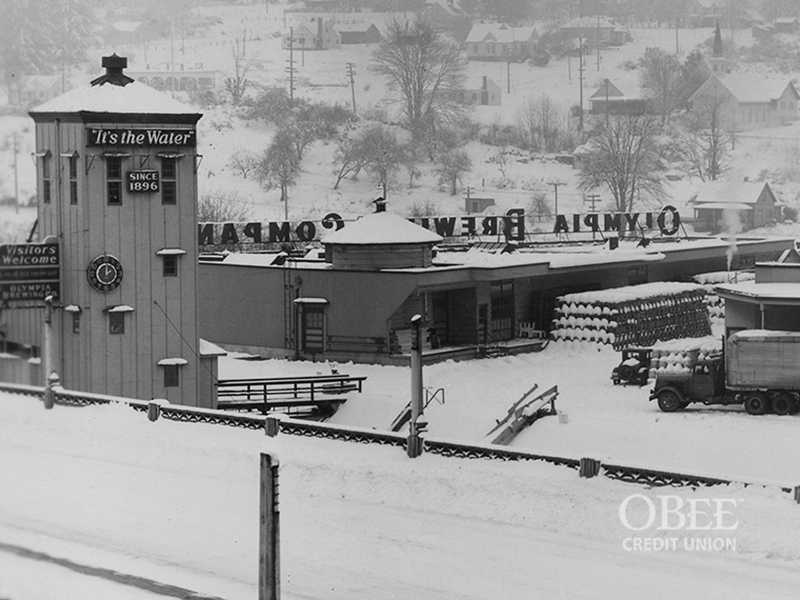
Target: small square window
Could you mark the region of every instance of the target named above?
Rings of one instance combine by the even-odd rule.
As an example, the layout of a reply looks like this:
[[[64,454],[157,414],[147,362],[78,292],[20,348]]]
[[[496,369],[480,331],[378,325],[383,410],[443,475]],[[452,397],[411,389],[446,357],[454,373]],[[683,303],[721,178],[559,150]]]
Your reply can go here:
[[[177,204],[177,197],[176,182],[174,181],[163,180],[161,186],[162,184],[162,204]]]
[[[124,314],[126,313],[120,312],[109,312],[109,333],[113,335],[124,334],[125,332],[125,325]]]
[[[164,387],[179,387],[179,365],[164,365]]]
[[[163,276],[178,276],[178,256],[172,255],[167,255],[163,257]]]

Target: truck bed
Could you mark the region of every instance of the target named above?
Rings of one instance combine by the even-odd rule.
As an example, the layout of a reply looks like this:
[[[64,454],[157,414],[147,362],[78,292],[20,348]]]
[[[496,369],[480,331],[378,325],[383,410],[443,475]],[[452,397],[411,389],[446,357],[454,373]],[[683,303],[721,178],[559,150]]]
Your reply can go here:
[[[757,330],[749,330],[736,333],[730,337],[726,345],[726,372],[727,386],[731,389],[773,389],[800,390],[800,332]]]

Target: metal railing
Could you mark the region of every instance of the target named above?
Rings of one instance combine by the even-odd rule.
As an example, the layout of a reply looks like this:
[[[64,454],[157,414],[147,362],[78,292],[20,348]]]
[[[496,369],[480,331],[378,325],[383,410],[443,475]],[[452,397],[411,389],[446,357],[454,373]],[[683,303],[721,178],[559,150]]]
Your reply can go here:
[[[391,446],[406,448],[407,438],[398,433],[294,419],[282,415],[274,416],[253,415],[169,404],[160,402],[160,416],[167,419],[186,422],[216,424],[256,430],[267,429],[268,421],[277,421],[277,431],[285,434]],[[648,468],[598,463],[600,473],[609,478],[625,482],[658,487],[705,487],[728,484],[775,486],[790,494],[797,488],[772,483],[737,481],[727,479],[657,470]],[[491,445],[472,444],[424,438],[423,442],[425,452],[446,457],[508,461],[538,461],[579,470],[581,465],[580,459],[543,455],[530,452]],[[146,412],[153,402],[71,391],[58,388],[55,393],[55,404],[82,406],[115,402],[127,404],[137,411]],[[42,398],[44,387],[28,386],[0,383],[0,391]]]

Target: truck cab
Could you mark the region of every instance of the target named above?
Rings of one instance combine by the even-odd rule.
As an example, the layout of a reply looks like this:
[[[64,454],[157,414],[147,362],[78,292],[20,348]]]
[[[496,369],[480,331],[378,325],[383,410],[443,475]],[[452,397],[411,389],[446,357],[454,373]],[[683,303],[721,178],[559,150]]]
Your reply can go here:
[[[658,372],[655,384],[650,396],[650,400],[656,399],[661,410],[665,412],[672,412],[684,408],[691,402],[701,402],[708,404],[725,403],[725,375],[723,358],[719,356],[708,360],[699,361],[694,364],[689,372]]]

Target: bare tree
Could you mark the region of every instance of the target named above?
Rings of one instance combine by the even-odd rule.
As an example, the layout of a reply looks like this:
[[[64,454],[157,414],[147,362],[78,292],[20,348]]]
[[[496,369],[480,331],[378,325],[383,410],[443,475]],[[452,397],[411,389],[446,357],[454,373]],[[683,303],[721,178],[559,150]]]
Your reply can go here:
[[[238,148],[232,154],[228,162],[228,166],[241,174],[244,179],[246,179],[249,173],[255,168],[257,161],[257,157],[250,151],[242,148]]]
[[[643,57],[640,84],[645,98],[660,116],[662,125],[669,125],[671,113],[679,106],[682,97],[681,86],[683,80],[682,73],[682,66],[676,57],[658,48],[648,48]]]
[[[341,136],[337,143],[337,147],[334,156],[334,161],[336,181],[334,185],[333,190],[337,189],[341,181],[348,176],[355,178],[364,167],[368,158],[364,152],[363,146],[358,137]]]
[[[645,115],[612,115],[608,117],[599,117],[594,120],[590,135],[593,141],[593,150],[588,159],[586,167],[579,175],[579,188],[586,191],[593,190],[604,185],[612,192],[617,212],[630,212],[637,198],[660,199],[663,194],[663,182],[658,172],[664,169],[661,163],[661,144],[659,134],[660,126],[655,118]]]
[[[280,200],[285,206],[285,211],[288,216],[288,189],[295,184],[300,172],[301,163],[297,156],[291,133],[285,130],[279,130],[257,164],[255,171],[257,177],[265,189],[279,188],[281,193]]]
[[[236,38],[231,49],[233,58],[234,68],[233,76],[226,77],[225,82],[226,89],[230,95],[233,104],[238,106],[241,102],[244,96],[248,86],[248,81],[247,77],[248,73],[254,64],[252,60],[247,58],[245,54],[245,40]]]
[[[457,120],[464,115],[465,105],[460,101],[465,75],[466,61],[461,48],[455,41],[439,33],[426,21],[416,18],[409,21],[394,19],[387,24],[383,40],[373,53],[371,70],[383,76],[389,83],[389,87],[398,93],[397,101],[402,104],[404,114],[414,130],[437,127],[441,123],[449,123]]]
[[[537,221],[541,221],[544,217],[548,217],[552,216],[552,210],[546,194],[542,192],[534,192],[531,197],[531,201],[528,208],[528,212],[532,215],[536,217]]]
[[[489,158],[489,162],[496,164],[501,174],[502,180],[502,184],[505,185],[507,174],[506,174],[508,166],[509,160],[506,148],[503,148]]]
[[[472,170],[472,164],[471,160],[466,152],[462,150],[452,150],[441,154],[437,158],[437,165],[434,172],[438,175],[438,180],[440,185],[448,185],[450,188],[450,196],[456,195],[457,189],[457,185],[461,180],[462,175]]]
[[[374,125],[366,130],[360,140],[363,153],[367,158],[365,164],[365,169],[377,179],[377,183],[385,189],[390,185],[393,176],[398,169],[401,163],[403,152],[402,146],[396,135],[388,128],[381,125]]]
[[[703,181],[715,180],[728,168],[730,156],[728,148],[732,141],[726,121],[726,98],[720,94],[714,94],[697,99],[694,104],[687,134],[681,136],[680,145],[684,155],[684,167],[687,172],[698,177]]]
[[[529,98],[518,110],[516,114],[516,123],[520,133],[527,143],[529,148],[546,152],[554,152],[558,150],[562,135],[562,130],[566,128],[566,118],[565,111],[561,110],[548,96],[542,95],[537,98]]]
[[[216,223],[227,222],[237,222],[248,221],[252,215],[252,208],[241,197],[236,191],[215,189],[207,191],[200,195],[198,206],[198,222],[212,222]]]

